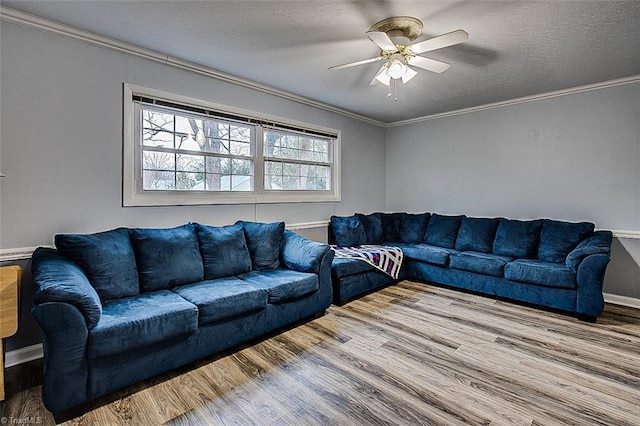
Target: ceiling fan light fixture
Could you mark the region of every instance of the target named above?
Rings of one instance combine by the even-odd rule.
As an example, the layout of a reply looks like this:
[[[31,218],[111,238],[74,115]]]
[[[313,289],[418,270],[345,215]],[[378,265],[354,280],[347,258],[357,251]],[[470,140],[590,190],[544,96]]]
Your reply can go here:
[[[389,86],[390,85],[391,77],[389,74],[387,66],[383,66],[379,73],[376,75],[375,80],[385,85],[385,86]]]
[[[417,75],[417,72],[409,67],[407,66],[406,65],[406,70],[404,74],[402,76],[402,83],[405,84],[411,80],[411,79]]]
[[[389,60],[388,66],[388,73],[391,78],[396,79],[402,78],[406,72],[408,68],[404,63],[404,61],[398,58],[393,58]]]

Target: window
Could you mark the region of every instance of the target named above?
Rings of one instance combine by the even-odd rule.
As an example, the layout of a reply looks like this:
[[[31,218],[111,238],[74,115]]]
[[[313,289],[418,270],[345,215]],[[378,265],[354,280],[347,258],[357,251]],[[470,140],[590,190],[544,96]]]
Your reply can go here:
[[[132,86],[125,85],[125,113],[123,187],[123,206],[211,204],[340,201],[339,153],[339,131],[315,127],[278,118],[259,116],[258,114]]]

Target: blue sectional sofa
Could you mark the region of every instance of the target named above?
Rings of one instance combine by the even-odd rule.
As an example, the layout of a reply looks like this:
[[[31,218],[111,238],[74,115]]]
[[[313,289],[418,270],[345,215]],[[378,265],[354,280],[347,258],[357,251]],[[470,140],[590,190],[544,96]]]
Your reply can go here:
[[[424,213],[420,214],[396,213],[376,213],[331,217],[329,229],[329,243],[342,246],[383,245],[399,247],[403,252],[403,263],[399,279],[410,278],[454,287],[572,313],[584,320],[594,321],[602,313],[604,305],[602,287],[606,267],[610,259],[612,236],[611,231],[594,231],[594,224],[585,222],[575,223],[546,219],[523,221],[500,218],[481,218]],[[359,295],[391,283],[391,278],[362,260],[336,257],[332,263],[332,275],[334,303],[341,304]]]
[[[32,313],[43,330],[44,358],[43,400],[47,409],[63,418],[82,411],[92,399],[231,347],[282,327],[323,313],[330,306],[332,298],[330,267],[334,254],[328,245],[310,241],[284,228],[284,223],[241,222],[224,227],[190,224],[170,229],[119,229],[93,234],[64,234],[55,236],[56,249],[39,247],[33,255],[34,307]]]

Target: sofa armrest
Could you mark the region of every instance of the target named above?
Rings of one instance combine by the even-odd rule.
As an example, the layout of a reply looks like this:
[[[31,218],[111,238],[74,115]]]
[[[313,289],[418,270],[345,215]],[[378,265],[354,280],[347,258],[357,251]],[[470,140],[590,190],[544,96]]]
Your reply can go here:
[[[82,269],[70,260],[59,254],[56,250],[48,248],[37,248],[32,257],[32,271],[34,290],[34,306],[47,303],[58,302],[69,304],[76,308],[85,320],[87,330],[94,328],[100,319],[102,312],[102,305],[97,293],[88,280]],[[50,320],[55,323],[58,319],[41,317],[42,321]]]
[[[586,256],[578,266],[576,278],[577,283],[576,312],[583,315],[594,318],[600,315],[604,308],[604,301],[602,289],[606,268],[610,260],[609,254],[598,253]]]
[[[286,267],[300,272],[312,272],[318,274],[320,265],[323,258],[331,249],[329,245],[313,241],[299,235],[289,230],[285,230],[283,240],[281,251],[281,260]]]
[[[598,254],[610,255],[612,240],[612,231],[596,231],[591,236],[580,242],[576,248],[567,255],[566,262],[566,266],[576,273],[580,264],[587,256]]]
[[[79,310],[71,304],[60,302],[44,302],[34,306],[32,314],[43,330],[44,374],[42,385],[42,393],[44,405],[49,411],[56,413],[64,411],[91,399],[88,379],[89,375],[87,354],[88,330],[83,316]]]

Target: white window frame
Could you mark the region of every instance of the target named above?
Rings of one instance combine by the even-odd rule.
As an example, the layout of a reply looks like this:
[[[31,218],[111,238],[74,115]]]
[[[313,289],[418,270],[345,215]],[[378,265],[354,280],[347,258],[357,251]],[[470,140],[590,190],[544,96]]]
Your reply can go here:
[[[337,202],[341,200],[341,134],[339,130],[313,125],[292,120],[195,99],[125,83],[123,89],[123,207],[146,206],[212,205],[223,204],[255,204],[311,202]],[[142,189],[142,133],[137,121],[136,106],[133,98],[134,94],[182,105],[196,107],[219,112],[225,116],[235,116],[282,126],[300,131],[307,131],[334,136],[331,152],[333,156],[331,170],[331,189],[326,191],[316,190],[264,190],[264,155],[262,126],[256,125],[256,141],[254,163],[254,191],[238,191],[146,190]]]

